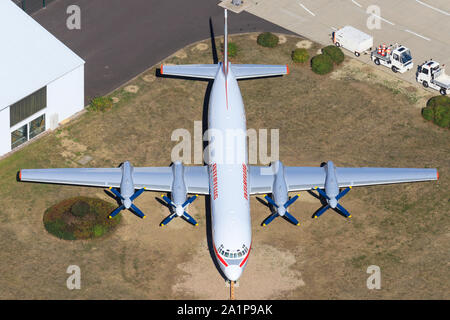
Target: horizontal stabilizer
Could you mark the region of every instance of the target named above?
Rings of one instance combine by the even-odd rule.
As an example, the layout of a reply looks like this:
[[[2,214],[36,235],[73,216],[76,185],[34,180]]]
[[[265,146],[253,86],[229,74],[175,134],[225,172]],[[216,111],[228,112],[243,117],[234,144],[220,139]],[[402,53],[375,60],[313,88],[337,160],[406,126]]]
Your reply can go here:
[[[232,72],[237,79],[243,79],[263,77],[274,76],[289,74],[289,69],[287,65],[269,65],[247,64],[239,64],[233,65],[231,65]]]
[[[195,78],[214,79],[218,71],[220,66],[217,64],[191,64],[189,65],[161,65],[160,72],[163,75],[168,75],[190,77]]]

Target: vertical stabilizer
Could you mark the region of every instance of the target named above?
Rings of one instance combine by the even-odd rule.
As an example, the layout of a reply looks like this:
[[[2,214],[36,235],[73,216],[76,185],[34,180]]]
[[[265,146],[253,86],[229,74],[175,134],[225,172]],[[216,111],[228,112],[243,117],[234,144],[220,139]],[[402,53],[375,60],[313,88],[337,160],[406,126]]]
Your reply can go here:
[[[224,71],[226,75],[228,71],[228,40],[227,21],[227,9],[225,9],[224,14],[224,55]]]

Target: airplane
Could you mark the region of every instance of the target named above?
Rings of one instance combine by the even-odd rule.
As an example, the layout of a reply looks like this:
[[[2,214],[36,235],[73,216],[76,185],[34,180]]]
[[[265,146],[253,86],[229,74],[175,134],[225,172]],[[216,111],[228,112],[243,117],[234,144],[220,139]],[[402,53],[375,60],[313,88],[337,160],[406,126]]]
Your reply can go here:
[[[331,160],[321,167],[306,167],[286,166],[280,161],[275,161],[269,166],[254,166],[248,164],[247,140],[245,136],[237,136],[241,147],[228,150],[223,142],[208,140],[215,145],[210,152],[204,166],[185,166],[177,160],[170,167],[133,167],[127,160],[118,168],[70,168],[48,169],[22,169],[19,173],[19,181],[75,185],[109,188],[121,200],[122,205],[109,215],[111,219],[122,210],[129,209],[142,219],[146,216],[132,202],[146,190],[170,193],[170,198],[163,194],[163,200],[175,210],[159,225],[166,226],[174,217],[181,217],[193,225],[198,225],[195,219],[186,212],[187,207],[200,195],[210,196],[210,202],[212,237],[212,245],[221,270],[230,283],[237,281],[247,265],[252,246],[250,203],[250,195],[263,195],[275,211],[263,221],[265,227],[277,217],[283,217],[294,225],[299,225],[298,220],[288,212],[288,208],[298,199],[298,195],[289,199],[289,192],[311,191],[316,190],[328,203],[314,215],[316,219],[329,209],[335,209],[348,219],[352,215],[338,202],[353,187],[438,180],[439,176],[437,169],[391,168],[355,168],[337,167]],[[287,65],[272,65],[232,64],[228,59],[227,11],[225,9],[224,61],[215,64],[177,65],[161,65],[160,72],[164,75],[213,80],[208,109],[208,128],[221,132],[230,129],[246,131],[245,109],[237,80],[244,79],[286,75],[290,72]],[[231,153],[238,155],[241,160],[224,163],[219,153]]]

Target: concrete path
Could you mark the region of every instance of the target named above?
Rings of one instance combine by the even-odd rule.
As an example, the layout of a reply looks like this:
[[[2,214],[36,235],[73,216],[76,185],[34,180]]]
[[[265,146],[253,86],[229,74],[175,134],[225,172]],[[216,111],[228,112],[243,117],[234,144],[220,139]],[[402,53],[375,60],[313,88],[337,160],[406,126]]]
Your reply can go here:
[[[432,58],[443,64],[450,65],[450,1],[444,0],[339,0],[246,0],[254,3],[245,10],[293,32],[325,45],[332,44],[331,37],[333,30],[347,25],[351,25],[374,37],[374,45],[400,43],[410,48],[416,65]],[[397,76],[412,83],[416,83],[415,78],[415,67],[410,71]],[[371,22],[375,18],[379,18],[381,23],[381,29],[369,29],[367,24],[368,18]],[[367,63],[372,63],[369,56],[362,55],[359,59]],[[379,12],[374,15],[367,13],[368,8],[373,10],[379,8]],[[392,72],[388,68],[379,66],[388,72]],[[348,50],[346,53],[353,56]]]

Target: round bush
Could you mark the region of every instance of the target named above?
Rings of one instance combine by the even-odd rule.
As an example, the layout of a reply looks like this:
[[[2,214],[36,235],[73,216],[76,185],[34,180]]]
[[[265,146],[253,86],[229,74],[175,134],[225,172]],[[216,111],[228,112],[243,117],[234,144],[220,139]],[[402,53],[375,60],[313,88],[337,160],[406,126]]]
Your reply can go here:
[[[339,65],[340,64],[343,62],[345,57],[343,51],[339,48],[333,45],[331,45],[321,49],[322,53],[329,56],[333,61],[335,63]]]
[[[296,49],[292,52],[291,57],[294,62],[301,63],[307,62],[309,58],[309,54],[308,51],[304,48],[299,48],[297,49]]]
[[[446,96],[434,96],[427,102],[427,106],[422,110],[422,116],[427,120],[432,121],[439,126],[445,128],[450,128],[450,97]]]
[[[116,206],[100,199],[87,197],[76,197],[61,201],[46,210],[43,220],[45,229],[50,233],[58,238],[67,240],[92,239],[100,237],[108,234],[115,230],[120,222],[121,218],[120,214],[112,219],[107,218],[110,213],[116,208]]]
[[[77,217],[82,217],[89,213],[90,209],[90,208],[89,204],[81,200],[74,203],[71,208],[71,214]]]
[[[331,58],[327,55],[323,54],[319,54],[311,59],[311,65],[312,71],[318,74],[323,75],[328,73],[332,71],[333,69],[333,62]]]
[[[262,46],[272,48],[278,45],[279,40],[278,36],[275,35],[269,32],[265,32],[260,34],[259,34],[257,39],[257,43]]]

